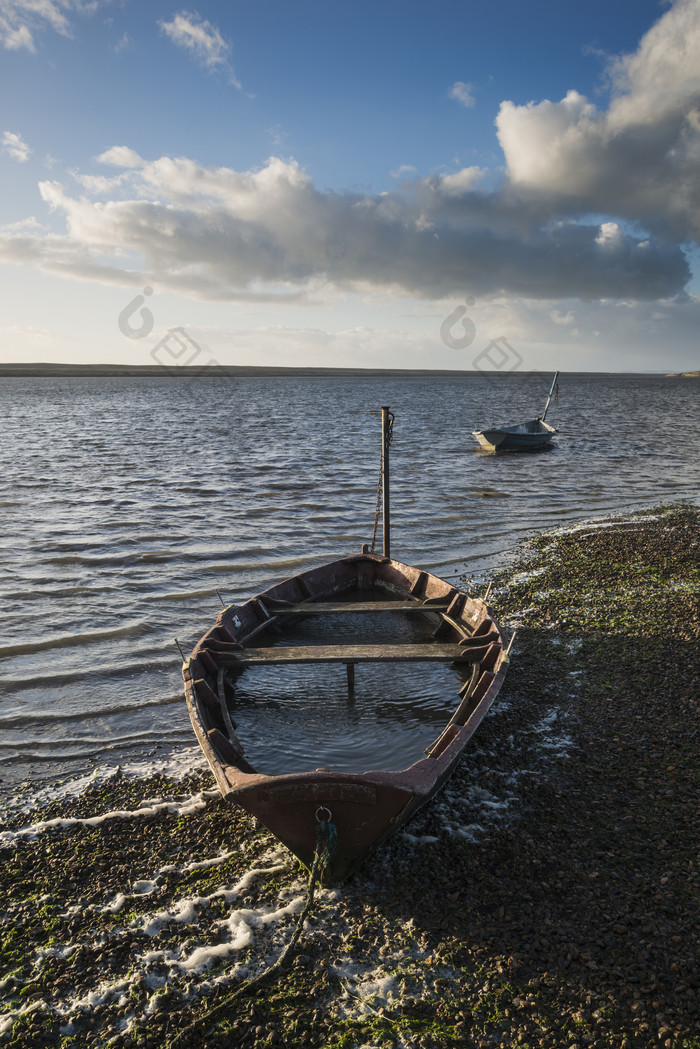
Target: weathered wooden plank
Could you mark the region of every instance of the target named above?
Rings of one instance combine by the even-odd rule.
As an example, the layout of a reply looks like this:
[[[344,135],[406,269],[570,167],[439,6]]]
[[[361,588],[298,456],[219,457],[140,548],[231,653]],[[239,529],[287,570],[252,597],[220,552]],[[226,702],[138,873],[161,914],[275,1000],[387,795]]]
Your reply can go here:
[[[386,601],[354,602],[306,602],[297,604],[284,602],[279,603],[268,600],[268,606],[271,614],[275,616],[297,614],[312,615],[354,613],[392,612],[403,613],[440,612],[448,610],[448,601],[430,604],[420,602]]]
[[[224,684],[225,672],[224,667],[219,667],[217,674],[217,690],[222,717],[227,730],[229,739],[236,749],[243,755],[245,749],[235,731],[235,727],[232,721],[226,700]]]
[[[231,654],[231,666],[276,665],[312,663],[360,663],[373,662],[380,663],[403,662],[477,662],[487,648],[466,648],[457,644],[432,644],[329,645],[264,648],[247,648]]]
[[[411,593],[417,596],[424,593],[428,575],[424,570],[420,570],[418,575],[411,588]]]

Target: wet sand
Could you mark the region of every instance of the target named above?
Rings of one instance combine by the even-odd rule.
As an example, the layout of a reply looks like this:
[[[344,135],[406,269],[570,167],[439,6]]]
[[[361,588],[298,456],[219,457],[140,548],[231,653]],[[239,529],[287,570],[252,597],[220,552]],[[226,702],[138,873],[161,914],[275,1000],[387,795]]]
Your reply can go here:
[[[518,630],[509,677],[494,708],[445,791],[340,890],[320,890],[291,969],[207,1022],[205,1013],[278,956],[304,903],[308,875],[265,831],[217,796],[209,773],[177,782],[160,777],[136,781],[119,776],[80,795],[7,820],[0,841],[1,1043],[11,1047],[166,1046],[191,1022],[202,1021],[178,1046],[426,1047],[694,1047],[698,1043],[698,765],[700,513],[696,507],[677,506],[535,539],[496,583],[492,606],[499,623]]]

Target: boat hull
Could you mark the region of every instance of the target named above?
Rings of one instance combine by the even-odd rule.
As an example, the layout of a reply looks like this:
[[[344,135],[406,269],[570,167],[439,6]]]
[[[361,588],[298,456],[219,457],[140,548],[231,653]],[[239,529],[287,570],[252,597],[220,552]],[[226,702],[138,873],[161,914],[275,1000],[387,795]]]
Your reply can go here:
[[[548,447],[558,432],[557,429],[538,419],[510,426],[501,426],[482,431],[475,431],[473,434],[481,446],[490,450],[505,451],[521,451],[536,450]]]
[[[323,878],[326,884],[338,884],[350,876],[367,855],[401,826],[438,790],[453,771],[468,742],[495,699],[507,671],[508,659],[501,635],[484,601],[467,597],[450,584],[429,573],[370,553],[348,557],[284,581],[240,606],[224,609],[213,628],[202,638],[183,667],[187,704],[195,733],[224,797],[254,815],[308,868],[312,864],[322,821],[330,820],[338,831],[335,848]],[[463,669],[465,684],[455,696],[455,711],[447,726],[421,759],[401,772],[373,771],[350,773],[320,770],[284,775],[269,775],[255,771],[244,758],[227,713],[223,682],[228,673],[239,673],[258,662],[289,661],[283,648],[258,647],[259,639],[283,628],[285,615],[311,615],[336,595],[361,597],[369,589],[385,591],[400,610],[427,617],[437,624],[435,644],[423,646]],[[305,650],[305,661],[363,662],[356,646],[344,653],[328,646]],[[389,661],[418,658],[411,645],[397,652],[395,647],[368,645],[368,659]]]

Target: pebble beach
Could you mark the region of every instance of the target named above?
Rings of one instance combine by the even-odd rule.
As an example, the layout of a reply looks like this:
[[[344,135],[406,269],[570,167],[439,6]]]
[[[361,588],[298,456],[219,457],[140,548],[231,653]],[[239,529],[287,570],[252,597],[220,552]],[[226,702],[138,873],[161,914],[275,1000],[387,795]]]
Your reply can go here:
[[[220,798],[209,773],[139,779],[119,773],[60,800],[12,808],[0,825],[0,1044],[9,1048],[214,1049],[285,1046],[333,1049],[435,1049],[439,1047],[585,1049],[700,1049],[698,914],[700,904],[698,773],[700,510],[689,503],[678,503],[533,536],[494,581],[488,603],[507,633],[517,630],[509,674],[496,703],[446,787],[345,886],[318,889],[295,953],[282,973],[245,994],[245,983],[271,966],[288,943],[307,900],[308,872],[252,819]]]

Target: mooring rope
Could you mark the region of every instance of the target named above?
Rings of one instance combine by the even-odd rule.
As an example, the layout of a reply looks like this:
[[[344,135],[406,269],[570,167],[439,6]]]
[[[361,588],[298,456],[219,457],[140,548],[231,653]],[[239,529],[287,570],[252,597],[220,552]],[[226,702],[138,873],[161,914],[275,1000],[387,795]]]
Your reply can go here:
[[[332,822],[332,814],[325,806],[318,809],[316,813],[318,824],[317,843],[310,875],[306,902],[299,916],[293,935],[276,961],[260,974],[244,982],[230,994],[176,1034],[168,1044],[168,1049],[178,1049],[197,1030],[222,1013],[234,1002],[280,974],[291,958],[301,936],[306,919],[313,905],[317,883],[323,884],[323,876],[334,854],[337,843],[337,828]],[[328,813],[326,819],[321,813]]]

